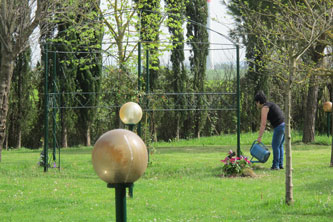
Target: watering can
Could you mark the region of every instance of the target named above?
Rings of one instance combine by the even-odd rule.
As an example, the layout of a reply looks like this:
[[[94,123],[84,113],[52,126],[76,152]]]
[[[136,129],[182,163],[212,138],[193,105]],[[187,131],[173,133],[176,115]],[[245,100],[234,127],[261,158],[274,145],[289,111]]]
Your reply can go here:
[[[269,159],[270,153],[269,151],[262,142],[259,142],[258,144],[257,140],[255,140],[252,145],[250,149],[250,153],[252,156],[251,160],[249,160],[253,163],[264,163]],[[254,157],[259,161],[252,161],[253,157]]]

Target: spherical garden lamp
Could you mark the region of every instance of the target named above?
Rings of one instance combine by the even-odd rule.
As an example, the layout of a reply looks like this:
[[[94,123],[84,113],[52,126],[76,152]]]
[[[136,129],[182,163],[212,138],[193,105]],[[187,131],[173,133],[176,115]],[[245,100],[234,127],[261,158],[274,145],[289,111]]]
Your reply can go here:
[[[142,117],[142,110],[140,106],[137,103],[133,102],[127,102],[121,106],[119,114],[121,121],[125,124],[129,126],[130,130],[133,130],[134,125],[140,122],[140,121]]]
[[[327,136],[331,135],[330,134],[330,112],[332,112],[332,102],[327,101],[327,103],[326,101],[323,105],[323,109],[325,113],[326,111],[327,115]]]
[[[148,158],[145,144],[139,136],[131,131],[124,129],[116,129],[104,133],[96,142],[92,154],[92,159],[93,167],[96,173],[102,180],[106,182],[108,188],[115,188],[116,218],[116,222],[122,222],[126,221],[126,188],[132,187],[134,182],[140,178],[146,170]]]

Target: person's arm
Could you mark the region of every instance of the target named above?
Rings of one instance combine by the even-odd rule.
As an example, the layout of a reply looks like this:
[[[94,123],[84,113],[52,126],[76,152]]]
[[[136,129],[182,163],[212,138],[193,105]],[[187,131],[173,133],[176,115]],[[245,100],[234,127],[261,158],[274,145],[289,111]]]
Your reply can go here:
[[[262,137],[264,133],[267,121],[267,117],[269,110],[270,109],[266,106],[264,106],[261,110],[261,120],[259,133],[257,141],[260,142],[261,142]]]

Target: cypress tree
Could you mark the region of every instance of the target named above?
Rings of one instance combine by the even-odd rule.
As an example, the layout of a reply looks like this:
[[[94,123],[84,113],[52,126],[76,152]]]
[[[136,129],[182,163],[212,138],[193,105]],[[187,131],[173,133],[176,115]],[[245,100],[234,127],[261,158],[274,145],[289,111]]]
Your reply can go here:
[[[187,23],[187,37],[192,40],[188,43],[191,45],[191,53],[190,60],[191,70],[193,77],[193,88],[194,92],[205,92],[204,85],[206,74],[206,65],[208,53],[209,43],[208,37],[208,33],[206,28],[208,15],[208,8],[206,0],[193,0],[187,2],[186,7],[186,14],[192,22]],[[200,137],[200,133],[206,122],[207,112],[198,110],[194,112],[194,134],[198,137]],[[197,109],[203,109],[204,104],[202,96],[198,96],[194,98],[194,101]]]
[[[91,53],[81,53],[76,55],[78,61],[86,61],[84,64],[80,63],[77,68],[77,76],[76,78],[77,90],[85,93],[80,95],[78,99],[80,104],[86,106],[86,108],[78,110],[78,120],[77,125],[79,126],[79,130],[86,146],[91,146],[91,127],[97,110],[96,107],[98,103],[98,93],[100,90],[100,81],[102,69],[102,63],[101,46],[103,37],[100,19],[96,16],[98,11],[95,4],[99,7],[100,1],[95,1],[87,0],[83,7],[83,12],[92,16],[82,17],[83,23],[92,25],[94,29],[89,28],[86,35],[78,35],[78,40],[84,42],[87,37],[89,46],[80,46],[80,51],[85,51]]]
[[[185,11],[185,0],[166,0],[166,2],[169,14],[168,15],[168,28],[170,33],[172,37],[172,48],[171,53],[172,73],[170,85],[174,93],[183,93],[186,89],[186,85],[187,77],[184,62],[185,58],[184,53],[184,31],[182,30],[182,26],[184,22],[183,18]],[[180,137],[180,129],[186,117],[186,113],[183,111],[179,111],[174,113],[174,117],[172,118],[175,122],[174,126],[176,126],[175,132],[177,141]],[[183,96],[176,96],[174,103],[175,108],[185,106],[186,100]]]

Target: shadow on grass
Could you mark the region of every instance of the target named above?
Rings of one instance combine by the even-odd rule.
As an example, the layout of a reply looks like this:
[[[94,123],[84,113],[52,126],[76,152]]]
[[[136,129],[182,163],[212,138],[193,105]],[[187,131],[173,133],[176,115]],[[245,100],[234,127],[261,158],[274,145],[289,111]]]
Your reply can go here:
[[[299,216],[306,217],[308,221],[314,221],[314,219],[318,221],[333,221],[333,209],[327,208],[322,208],[320,209],[310,209],[312,210],[304,209],[298,209],[294,211],[281,213],[283,215],[287,215],[296,216],[301,217]],[[311,218],[312,217],[314,218]]]
[[[236,150],[236,147],[228,146],[194,146],[190,147],[159,147],[151,151],[157,154],[179,153],[212,153],[221,152],[226,154],[228,153],[230,149],[235,150]]]
[[[333,178],[323,178],[319,181],[313,182],[304,184],[304,185],[298,188],[299,189],[305,191],[316,192],[320,192],[320,193],[333,195],[333,188],[332,186],[333,182]]]

